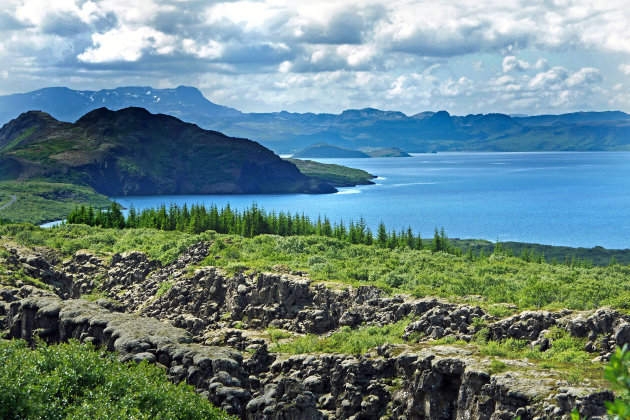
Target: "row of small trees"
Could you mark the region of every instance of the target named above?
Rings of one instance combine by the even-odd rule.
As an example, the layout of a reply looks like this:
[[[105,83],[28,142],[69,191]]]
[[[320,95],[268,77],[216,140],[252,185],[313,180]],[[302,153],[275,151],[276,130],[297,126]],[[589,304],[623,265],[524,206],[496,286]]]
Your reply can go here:
[[[153,228],[168,231],[179,231],[197,234],[211,229],[219,233],[240,235],[246,237],[252,237],[262,234],[273,234],[281,236],[308,235],[317,235],[336,238],[355,244],[375,245],[389,248],[406,247],[419,250],[425,247],[434,251],[461,253],[461,250],[452,248],[443,229],[435,231],[433,241],[422,241],[420,233],[414,235],[411,227],[399,231],[387,229],[384,223],[380,223],[375,237],[362,217],[356,222],[351,220],[347,225],[342,221],[333,224],[327,217],[319,217],[314,221],[304,214],[266,211],[254,203],[242,212],[231,208],[229,204],[219,209],[215,204],[208,207],[201,204],[179,206],[172,204],[167,207],[163,205],[156,209],[150,208],[138,211],[131,206],[125,218],[120,204],[114,202],[107,210],[97,210],[83,205],[75,208],[67,218],[67,224],[83,224],[108,228]]]

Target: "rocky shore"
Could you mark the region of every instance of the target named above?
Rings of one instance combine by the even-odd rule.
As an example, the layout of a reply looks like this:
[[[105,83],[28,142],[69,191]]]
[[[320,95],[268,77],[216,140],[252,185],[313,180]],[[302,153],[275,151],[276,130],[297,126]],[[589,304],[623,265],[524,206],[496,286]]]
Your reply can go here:
[[[583,417],[596,418],[605,416],[605,401],[615,398],[602,382],[585,378],[577,385],[568,381],[565,375],[524,360],[503,360],[507,368],[494,373],[490,367],[492,359],[464,346],[435,344],[435,340],[448,338],[470,343],[483,328],[488,340],[518,339],[545,351],[552,346],[548,331],[555,329],[586,340],[584,350],[591,353],[594,364],[605,362],[616,347],[630,342],[630,317],[608,307],[586,312],[568,311],[527,311],[499,320],[478,306],[457,304],[433,298],[413,299],[407,296],[388,296],[374,287],[338,287],[312,283],[304,273],[263,273],[228,275],[216,267],[195,267],[208,256],[209,243],[195,244],[170,265],[163,266],[137,250],[105,258],[81,250],[65,261],[55,250],[7,245],[2,262],[8,279],[20,272],[48,286],[49,291],[19,282],[0,288],[0,328],[11,338],[33,339],[36,335],[51,343],[73,339],[99,345],[118,352],[120,360],[155,363],[167,371],[173,382],[186,381],[216,405],[243,419],[367,419],[390,418],[437,419],[527,419],[568,418],[575,408]],[[402,337],[406,344],[383,345],[366,354],[317,354],[291,355],[274,352],[267,328],[271,327],[297,334],[329,335],[341,328],[356,328],[363,325],[386,325],[411,319]],[[86,295],[94,296],[93,302],[80,298]]]

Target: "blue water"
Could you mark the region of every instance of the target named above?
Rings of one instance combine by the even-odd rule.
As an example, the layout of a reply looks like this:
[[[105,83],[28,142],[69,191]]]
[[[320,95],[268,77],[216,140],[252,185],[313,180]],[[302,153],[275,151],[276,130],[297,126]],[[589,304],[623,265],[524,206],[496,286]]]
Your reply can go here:
[[[412,158],[322,159],[321,162],[336,163],[365,170],[379,177],[374,185],[340,189],[340,193],[329,195],[261,195],[167,196],[130,196],[113,198],[126,207],[133,205],[138,209],[168,204],[214,203],[220,207],[226,204],[241,209],[254,202],[268,210],[302,212],[312,217],[327,215],[333,221],[364,218],[374,231],[382,219],[389,228],[411,227],[425,238],[432,237],[435,227],[443,227],[449,237],[528,242],[555,245],[592,247],[598,245],[608,248],[630,248],[630,152],[551,152],[547,153],[458,153],[416,154]]]

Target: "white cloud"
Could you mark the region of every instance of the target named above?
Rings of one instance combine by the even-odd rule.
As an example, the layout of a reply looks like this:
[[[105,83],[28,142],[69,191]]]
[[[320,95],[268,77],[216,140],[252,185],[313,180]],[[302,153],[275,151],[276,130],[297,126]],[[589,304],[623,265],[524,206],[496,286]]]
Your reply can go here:
[[[371,47],[367,46],[342,45],[337,48],[337,54],[344,57],[349,65],[355,67],[367,63],[375,55],[375,51]]]
[[[530,68],[530,64],[526,61],[522,60],[518,60],[515,56],[507,56],[503,59],[502,66],[503,72],[506,73],[513,71],[524,71]]]
[[[547,60],[543,58],[540,58],[533,64],[525,60],[520,60],[516,57],[512,55],[504,57],[502,64],[503,73],[507,73],[513,71],[523,72],[530,69],[541,70],[547,68]]]
[[[529,81],[528,86],[531,89],[558,89],[565,80],[569,77],[569,73],[567,69],[561,66],[557,66],[545,72],[541,72],[537,74]]]
[[[78,60],[88,63],[100,63],[116,61],[127,61],[132,62],[137,61],[142,57],[144,52],[150,49],[158,54],[172,54],[175,48],[174,43],[175,39],[171,36],[159,32],[149,27],[142,27],[135,29],[124,27],[111,30],[102,34],[96,34],[92,35],[92,39],[95,46],[78,55]],[[202,46],[201,51],[205,51]]]
[[[597,82],[601,81],[602,79],[599,69],[591,67],[583,68],[578,71],[578,72],[571,74],[567,80],[567,86],[572,87],[580,86]]]
[[[411,112],[451,107],[450,112],[460,113],[510,109],[531,114],[532,110],[563,110],[575,106],[608,107],[616,86],[625,86],[630,70],[630,10],[626,0],[589,1],[585,0],[531,2],[508,0],[493,4],[463,0],[440,2],[429,0],[348,0],[343,2],[328,0],[256,0],[246,1],[210,0],[2,0],[0,11],[0,91],[36,89],[54,82],[60,85],[74,83],[81,88],[136,84],[205,84],[207,94],[233,107],[263,111],[270,107],[320,111],[337,110],[341,107],[379,106]]]
[[[187,53],[203,59],[217,59],[222,56],[224,51],[224,47],[219,43],[213,40],[209,40],[208,42],[204,43],[198,43],[191,39],[187,38],[182,41],[183,51]]]

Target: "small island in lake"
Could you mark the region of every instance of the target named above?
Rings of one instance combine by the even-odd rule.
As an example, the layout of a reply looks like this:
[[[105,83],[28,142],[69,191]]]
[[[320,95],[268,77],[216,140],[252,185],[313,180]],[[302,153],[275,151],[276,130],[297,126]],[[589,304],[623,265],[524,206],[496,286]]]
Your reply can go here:
[[[293,154],[292,158],[302,159],[307,158],[365,158],[388,157],[411,157],[408,153],[401,149],[396,147],[380,148],[367,147],[360,150],[355,150],[329,144],[321,143],[317,143]]]

